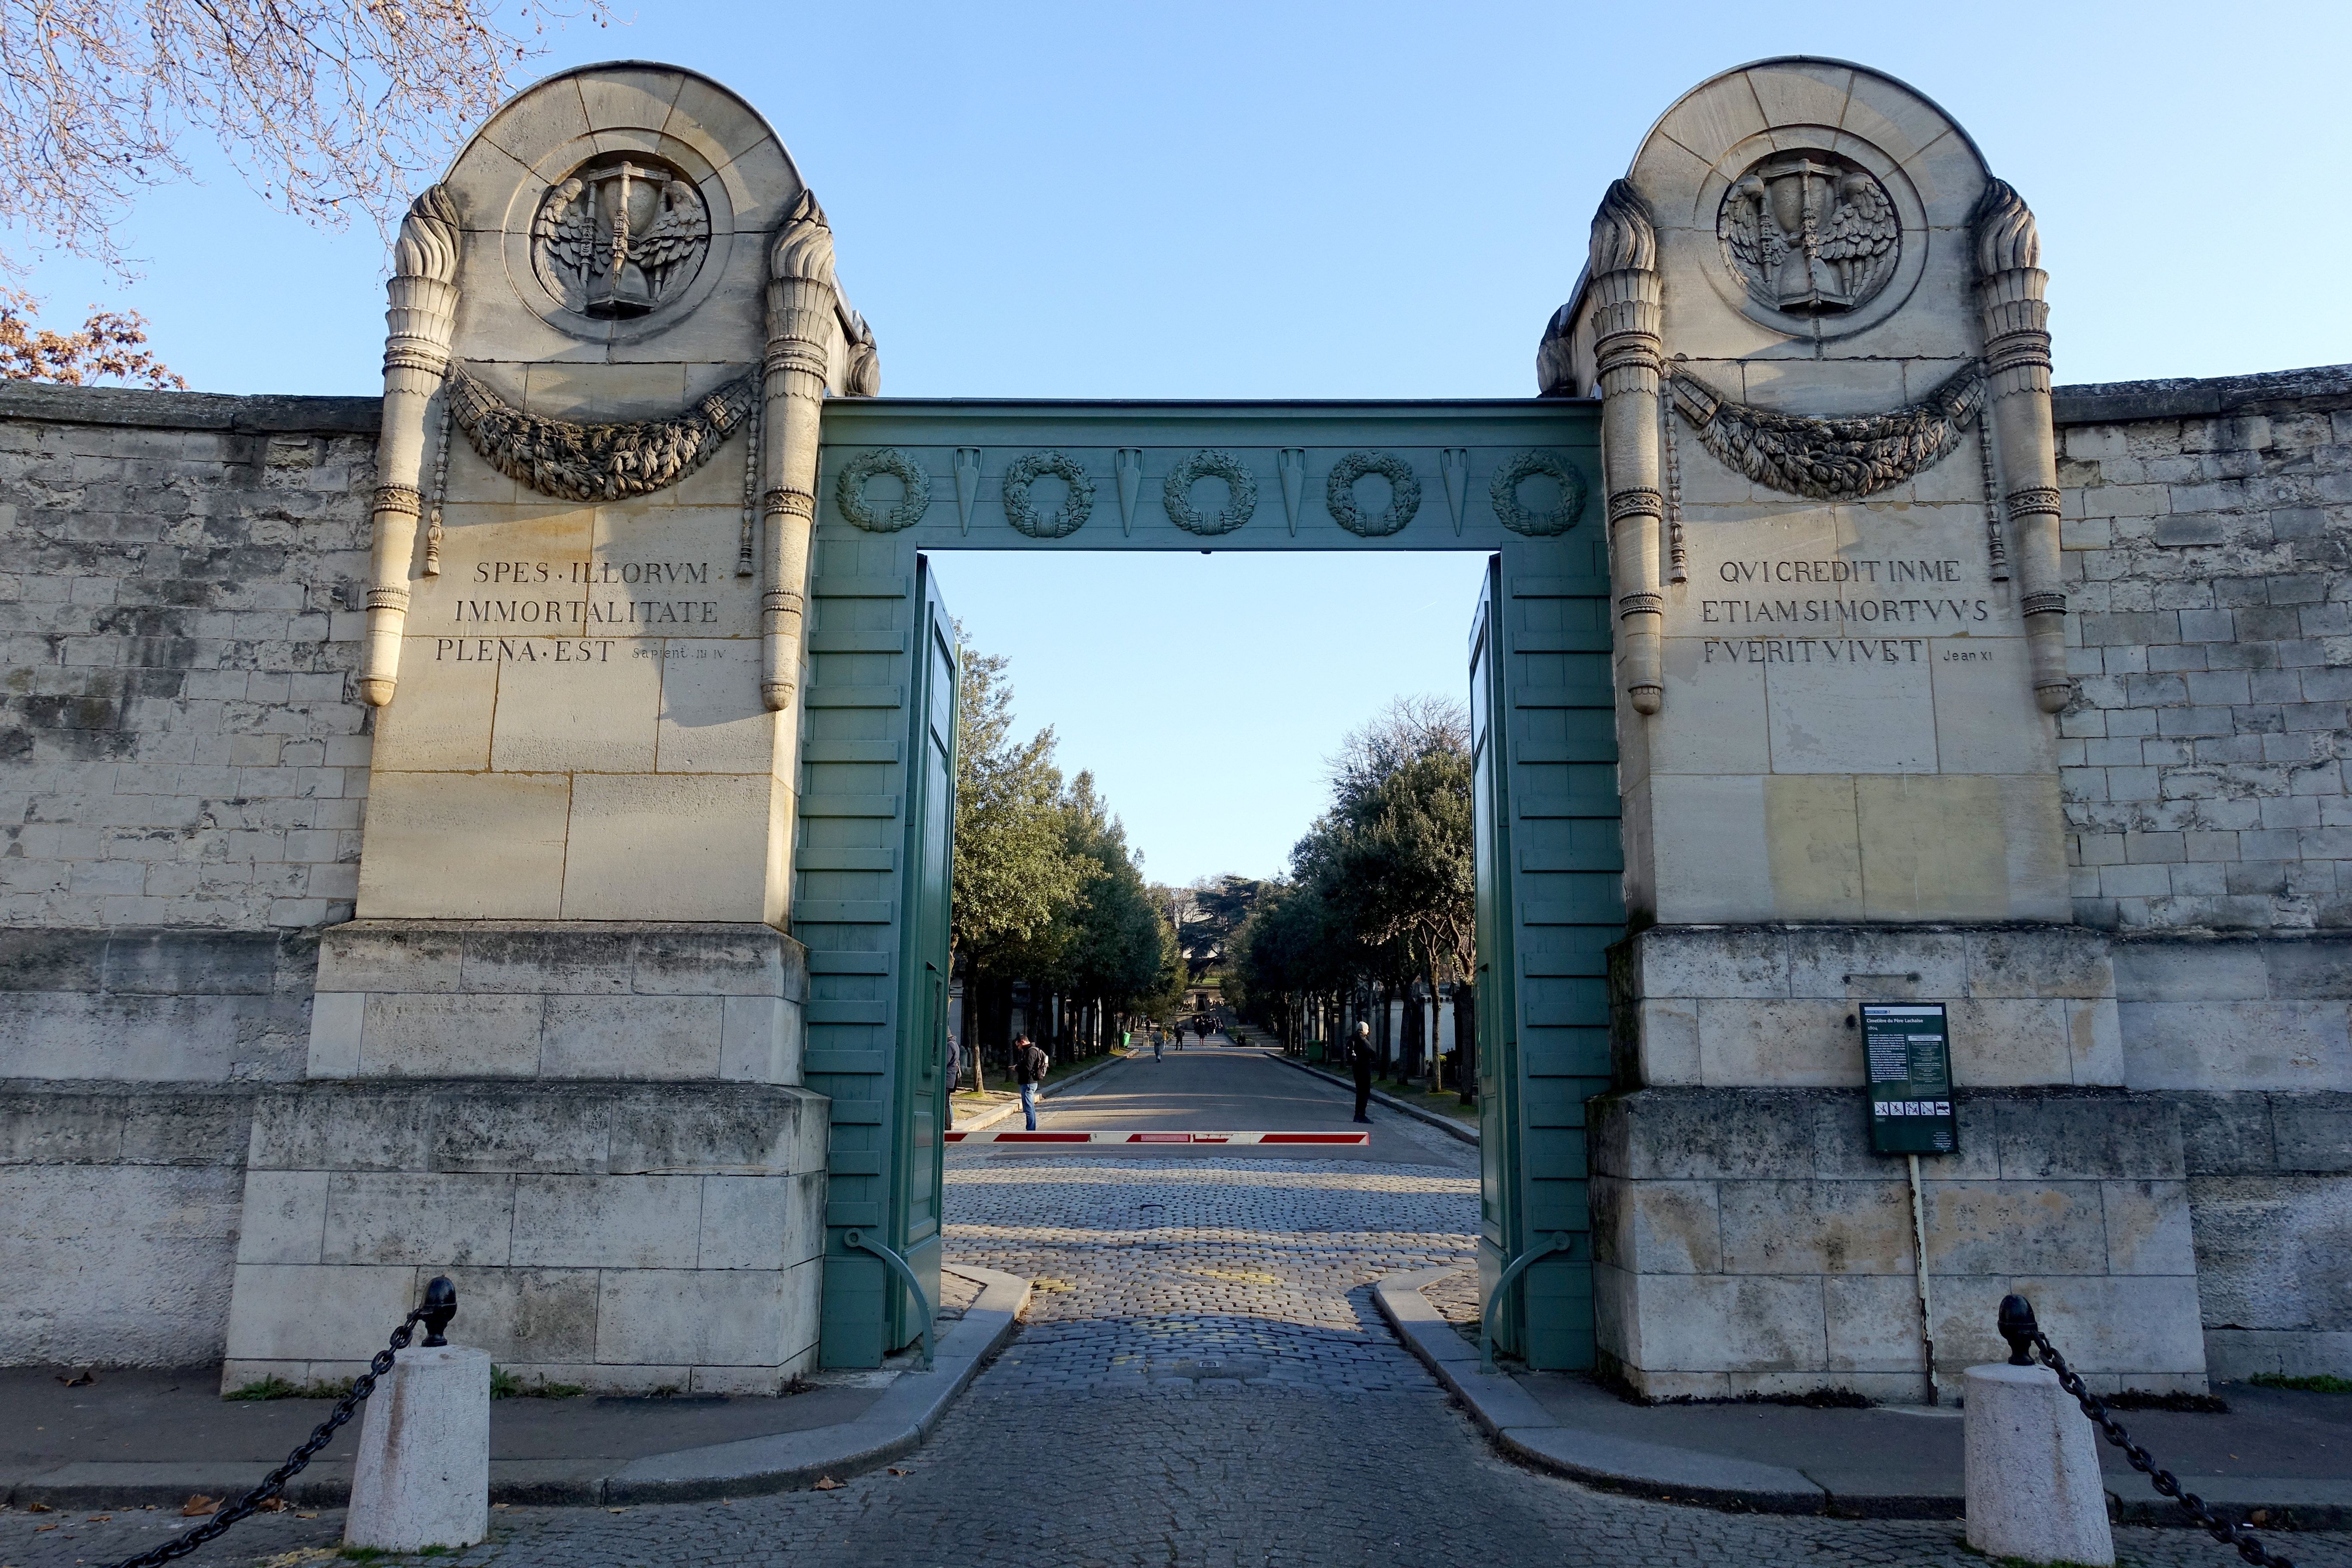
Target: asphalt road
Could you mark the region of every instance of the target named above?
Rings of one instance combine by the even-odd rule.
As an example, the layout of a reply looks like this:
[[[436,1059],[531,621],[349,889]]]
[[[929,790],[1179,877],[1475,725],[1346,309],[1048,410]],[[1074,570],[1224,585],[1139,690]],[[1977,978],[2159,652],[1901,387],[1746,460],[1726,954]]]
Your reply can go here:
[[[1154,1059],[1148,1050],[1107,1068],[1069,1091],[1040,1103],[1040,1131],[1354,1131],[1352,1095],[1346,1089],[1286,1064],[1263,1047],[1223,1045],[1224,1036],[1213,1035],[1207,1047],[1195,1042]],[[1186,1146],[1099,1144],[1078,1147],[972,1146],[992,1159],[1035,1160],[1040,1158],[1318,1160],[1340,1152],[1328,1147],[1267,1145]],[[1374,1104],[1368,1145],[1345,1148],[1346,1158],[1374,1163],[1429,1163],[1475,1171],[1475,1147]]]

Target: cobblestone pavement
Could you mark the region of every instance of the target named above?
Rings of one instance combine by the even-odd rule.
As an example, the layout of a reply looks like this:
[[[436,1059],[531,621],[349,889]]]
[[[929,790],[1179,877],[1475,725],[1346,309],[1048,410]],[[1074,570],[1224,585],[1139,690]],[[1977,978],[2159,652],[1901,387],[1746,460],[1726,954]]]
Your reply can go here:
[[[437,1564],[492,1565],[783,1564],[1212,1568],[1245,1564],[1808,1564],[1885,1563],[1983,1567],[1960,1547],[1958,1523],[1742,1516],[1598,1493],[1503,1461],[1382,1326],[1366,1285],[1382,1271],[1467,1258],[1477,1195],[1466,1162],[1434,1148],[1427,1166],[1321,1161],[1136,1161],[958,1152],[949,1159],[950,1257],[1037,1279],[1029,1323],[900,1473],[862,1475],[835,1489],[702,1504],[604,1510],[499,1510],[492,1542]],[[24,1568],[94,1564],[155,1542],[179,1519],[153,1512],[89,1518],[0,1513],[0,1563]],[[256,1520],[194,1560],[291,1567],[326,1560],[340,1518]],[[2209,1538],[2181,1529],[2118,1531],[2123,1561],[2150,1568],[2234,1562]],[[2352,1537],[2278,1537],[2305,1568],[2352,1568]]]

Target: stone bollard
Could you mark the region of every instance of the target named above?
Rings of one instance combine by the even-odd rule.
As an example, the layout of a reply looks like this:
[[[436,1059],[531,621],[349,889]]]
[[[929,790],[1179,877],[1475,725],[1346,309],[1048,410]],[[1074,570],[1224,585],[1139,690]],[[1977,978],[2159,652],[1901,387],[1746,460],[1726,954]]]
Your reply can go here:
[[[1990,1557],[2041,1563],[2112,1565],[2116,1559],[2094,1433],[2076,1404],[2062,1388],[2054,1371],[2031,1363],[2023,1348],[2034,1327],[2030,1307],[2017,1296],[2003,1301],[2001,1330],[2014,1347],[2011,1363],[1966,1369],[1964,1421],[1967,1541]]]
[[[350,1546],[407,1552],[432,1546],[463,1549],[487,1538],[490,1358],[486,1351],[444,1344],[415,1347],[397,1352],[394,1366],[364,1406],[344,1540]]]

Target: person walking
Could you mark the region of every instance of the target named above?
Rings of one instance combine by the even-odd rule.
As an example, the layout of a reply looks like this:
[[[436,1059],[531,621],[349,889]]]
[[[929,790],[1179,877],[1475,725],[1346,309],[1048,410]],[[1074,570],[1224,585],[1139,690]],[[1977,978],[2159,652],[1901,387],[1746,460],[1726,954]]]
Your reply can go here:
[[[1352,1072],[1355,1095],[1354,1121],[1368,1124],[1371,1120],[1367,1113],[1375,1061],[1369,1022],[1359,1020],[1348,1047],[1348,1061]]]
[[[1050,1062],[1045,1052],[1034,1045],[1024,1032],[1017,1037],[1013,1057],[1013,1065],[1027,1131],[1037,1131],[1036,1100],[1039,1091],[1050,1069]]]
[[[1156,1063],[1163,1060],[1163,1049],[1166,1033],[1165,1029],[1155,1026],[1152,1034],[1154,1058]]]
[[[960,1088],[961,1063],[960,1048],[955,1036],[950,1032],[944,1035],[943,1063],[946,1091],[951,1095]]]
[[[1211,1031],[1209,1019],[1204,1016],[1195,1019],[1194,1026],[1196,1036],[1203,1047]]]

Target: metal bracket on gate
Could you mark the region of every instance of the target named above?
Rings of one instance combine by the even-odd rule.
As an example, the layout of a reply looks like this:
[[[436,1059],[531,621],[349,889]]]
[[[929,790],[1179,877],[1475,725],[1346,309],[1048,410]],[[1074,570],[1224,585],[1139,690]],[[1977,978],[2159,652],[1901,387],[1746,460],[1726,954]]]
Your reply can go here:
[[[1493,1346],[1495,1313],[1504,1293],[1530,1264],[1553,1252],[1570,1250],[1573,1233],[1560,1233],[1527,1249],[1505,1269],[1483,1306],[1480,1330],[1481,1372],[1486,1373],[1496,1373]]]
[[[929,1302],[921,1289],[919,1278],[902,1256],[858,1229],[848,1229],[844,1235],[844,1243],[848,1248],[864,1250],[879,1258],[891,1268],[913,1294],[922,1322],[922,1366],[926,1372],[932,1370],[934,1314]]]

